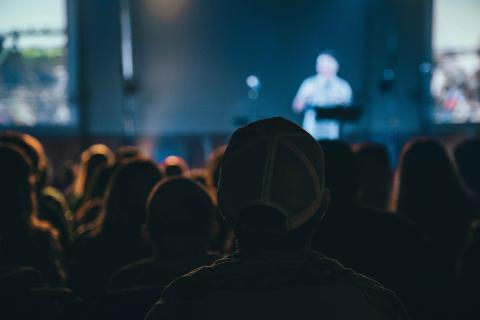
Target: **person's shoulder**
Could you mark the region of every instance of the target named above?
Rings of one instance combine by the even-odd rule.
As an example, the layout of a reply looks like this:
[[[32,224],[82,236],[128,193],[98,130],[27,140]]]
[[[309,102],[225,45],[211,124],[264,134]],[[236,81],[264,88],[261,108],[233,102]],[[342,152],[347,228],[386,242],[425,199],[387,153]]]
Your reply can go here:
[[[146,269],[152,266],[155,262],[151,259],[145,259],[143,260],[137,261],[126,265],[122,267],[113,273],[111,277],[107,286],[109,290],[113,289],[117,289],[129,287],[135,285],[135,278]]]
[[[386,290],[380,283],[368,277],[354,271],[353,269],[347,268],[335,259],[327,257],[315,251],[311,250],[309,254],[313,257],[314,260],[313,267],[318,271],[313,274],[313,279],[319,279],[322,284],[324,283],[326,276],[327,276],[329,282],[334,283],[349,285],[376,290],[381,292]],[[312,282],[316,284],[316,281]]]
[[[350,88],[350,84],[344,79],[338,76],[337,75],[336,80],[338,84],[343,86],[346,87]]]
[[[410,220],[407,217],[388,211],[358,206],[356,207],[358,219],[362,220],[361,223],[365,226],[369,226],[368,229],[372,229],[377,234],[381,234],[390,239],[395,239],[401,242],[403,241],[414,242],[425,242],[424,236],[417,226]]]
[[[211,284],[212,281],[216,282],[225,275],[229,275],[233,265],[237,263],[236,259],[230,256],[224,258],[218,259],[210,265],[199,267],[182,276],[178,277],[172,282],[166,286],[162,294],[163,298],[169,301],[174,300],[187,300],[203,297],[207,291],[214,290]]]
[[[407,313],[402,303],[394,291],[388,289],[378,282],[366,276],[356,272],[352,269],[346,268],[340,265],[340,271],[337,276],[332,278],[337,279],[333,282],[339,285],[344,285],[354,287],[362,291],[367,298],[370,304],[382,313],[388,315],[390,319],[408,319]],[[328,258],[323,258],[330,261],[329,263],[339,263],[332,259]]]
[[[22,267],[0,267],[0,282],[2,289],[1,291],[9,287],[12,288],[26,288],[24,289],[47,287],[48,285],[44,279],[42,274],[36,269],[27,265]]]
[[[314,75],[307,77],[302,83],[302,85],[311,85],[318,81],[318,75]]]
[[[335,260],[310,250],[303,254],[296,255],[292,261],[291,256],[285,256],[287,263],[282,260],[277,260],[284,268],[277,269],[278,264],[254,260],[249,262],[236,256],[224,258],[216,261],[213,265],[199,268],[177,279],[164,289],[161,301],[154,306],[148,319],[159,319],[161,315],[169,314],[180,307],[184,309],[185,305],[193,301],[201,301],[220,292],[230,292],[251,297],[251,293],[260,291],[264,293],[269,290],[304,290],[316,290],[321,287],[322,292],[332,287],[347,288],[361,292],[362,296],[367,297],[368,303],[373,307],[383,313],[395,315],[402,314],[402,305],[393,292],[385,288],[378,282],[345,267]],[[268,289],[264,286],[266,274],[269,280]],[[268,266],[277,265],[277,267],[272,269]],[[403,318],[395,316],[391,319]]]

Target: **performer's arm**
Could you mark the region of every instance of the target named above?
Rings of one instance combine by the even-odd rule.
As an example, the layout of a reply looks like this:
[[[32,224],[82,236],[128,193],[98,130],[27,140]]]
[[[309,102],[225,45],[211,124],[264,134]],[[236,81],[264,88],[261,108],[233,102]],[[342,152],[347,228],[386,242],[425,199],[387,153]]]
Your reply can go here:
[[[298,113],[302,112],[305,108],[306,104],[308,100],[308,85],[307,81],[304,81],[300,87],[295,98],[294,97],[292,108],[294,112]]]
[[[293,108],[294,112],[299,113],[303,111],[305,107],[305,103],[306,104],[304,100],[296,99],[295,99],[293,103]]]

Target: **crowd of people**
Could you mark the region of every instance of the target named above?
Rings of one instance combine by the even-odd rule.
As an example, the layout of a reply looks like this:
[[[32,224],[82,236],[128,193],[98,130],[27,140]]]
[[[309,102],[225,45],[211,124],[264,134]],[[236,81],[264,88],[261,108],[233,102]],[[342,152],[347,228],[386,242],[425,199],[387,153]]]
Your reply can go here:
[[[183,159],[172,155],[158,164],[134,146],[125,146],[114,151],[101,144],[91,146],[64,168],[63,183],[52,184],[52,168],[39,140],[28,134],[10,131],[0,132],[0,318],[5,319],[262,319],[480,319],[480,311],[476,305],[480,292],[480,139],[464,140],[451,151],[433,138],[415,138],[405,145],[395,168],[384,145],[368,143],[353,146],[338,140],[316,140],[300,127],[282,118],[269,118],[246,125],[233,134],[228,145],[215,150],[206,161],[205,168],[191,169]]]

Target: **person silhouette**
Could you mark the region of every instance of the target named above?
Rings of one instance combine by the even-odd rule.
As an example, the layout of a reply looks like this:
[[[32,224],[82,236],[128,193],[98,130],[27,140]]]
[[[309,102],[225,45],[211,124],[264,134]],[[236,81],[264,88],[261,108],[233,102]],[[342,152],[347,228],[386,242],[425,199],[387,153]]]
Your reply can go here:
[[[310,241],[315,227],[325,214],[330,199],[329,192],[324,183],[324,162],[322,149],[311,135],[293,123],[282,118],[271,118],[255,122],[239,129],[234,133],[226,149],[221,168],[217,195],[221,213],[233,227],[237,238],[238,252],[217,261],[210,266],[200,268],[175,280],[164,290],[162,299],[152,309],[147,317],[148,320],[161,319],[167,316],[171,319],[202,318],[223,319],[227,314],[229,319],[262,319],[266,318],[283,319],[309,319],[315,317],[326,319],[408,319],[406,312],[395,294],[375,281],[344,267],[336,261],[309,249]]]

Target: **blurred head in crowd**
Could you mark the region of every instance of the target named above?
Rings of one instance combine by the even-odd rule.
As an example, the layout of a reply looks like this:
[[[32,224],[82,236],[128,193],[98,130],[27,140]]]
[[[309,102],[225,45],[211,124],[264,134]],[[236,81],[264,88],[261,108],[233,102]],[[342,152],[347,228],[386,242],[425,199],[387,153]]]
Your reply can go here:
[[[185,175],[189,170],[188,164],[187,164],[185,160],[180,157],[176,156],[168,156],[161,165],[165,174],[167,177],[180,176]]]
[[[444,146],[434,140],[426,138],[419,138],[409,142],[404,146],[399,161],[397,173],[395,178],[394,205],[398,212],[408,214],[434,208],[447,208],[451,209],[460,203],[465,200],[466,195],[456,170]],[[423,214],[430,214],[435,215],[435,212],[429,210]]]
[[[145,209],[148,195],[155,184],[161,180],[162,176],[160,171],[156,165],[151,160],[143,159],[133,159],[119,166],[110,181],[105,198],[104,213],[104,219],[102,228],[102,232],[107,236],[118,237],[125,239],[139,240],[141,227],[145,222]]]
[[[355,146],[355,151],[358,168],[358,187],[357,200],[359,204],[369,207],[383,210],[387,209],[391,186],[391,181],[392,171],[391,171],[389,155],[386,146],[378,144],[368,143]]]
[[[480,139],[472,139],[466,140],[461,143],[455,148],[454,153],[456,162],[458,166],[460,172],[467,186],[472,190],[480,194]]]
[[[319,54],[316,61],[316,65],[317,73],[322,76],[328,78],[336,76],[339,68],[339,65],[333,53],[329,52],[324,52],[320,54]]]
[[[58,231],[46,222],[39,220],[37,216],[37,204],[34,192],[35,177],[32,163],[29,156],[20,148],[15,145],[7,143],[0,143],[0,201],[1,205],[0,216],[0,251],[8,248],[14,248],[24,240],[31,236],[31,231],[36,230],[47,232],[54,239],[58,239]]]
[[[325,159],[325,166],[327,169],[325,172],[325,182],[330,191],[331,197],[331,211],[350,206],[354,204],[357,191],[357,177],[358,175],[357,164],[354,153],[349,145],[343,142],[336,140],[320,140],[319,143],[324,151]]]
[[[80,157],[80,164],[74,187],[74,192],[78,197],[82,197],[84,195],[86,187],[88,186],[95,170],[100,166],[104,164],[111,165],[114,163],[114,156],[110,149],[106,146],[102,144],[96,144],[83,151]]]
[[[32,136],[27,134],[18,132],[10,131],[7,131],[0,133],[0,142],[14,145],[21,149],[31,162],[32,172],[37,183],[42,177],[42,176],[46,174],[47,166],[47,161],[45,153],[42,145],[39,140]]]
[[[451,161],[447,152],[443,145],[433,139],[419,138],[407,143],[403,149],[399,162],[394,184],[394,189],[392,193],[392,210],[411,218],[430,238],[443,244],[446,257],[451,258],[458,255],[460,249],[463,245],[465,234],[476,210],[475,205],[463,185],[454,165]]]
[[[222,163],[218,191],[218,201],[221,212],[234,228],[241,251],[245,249],[303,247],[308,246],[312,235],[314,223],[322,218],[329,201],[329,192],[325,187],[324,160],[322,148],[318,144],[307,132],[293,123],[283,118],[271,118],[255,122],[239,129],[234,133],[227,147]]]
[[[201,254],[206,252],[211,234],[213,221],[215,212],[215,205],[208,191],[201,185],[192,179],[184,177],[173,177],[165,180],[156,185],[149,197],[147,205],[147,227],[156,252],[169,252],[175,254],[182,254],[196,252]]]
[[[98,166],[94,171],[92,175],[91,179],[89,179],[89,184],[85,188],[85,197],[88,199],[100,198],[100,199],[104,197],[106,191],[109,183],[116,169],[120,167],[120,164],[114,164],[112,165],[105,163]]]
[[[85,190],[84,198],[87,199],[75,212],[75,220],[79,228],[76,232],[82,233],[92,228],[95,229],[101,221],[98,221],[101,211],[102,204],[104,200],[106,191],[112,177],[115,171],[120,165],[118,162],[113,165],[103,164],[96,168],[88,185]]]

